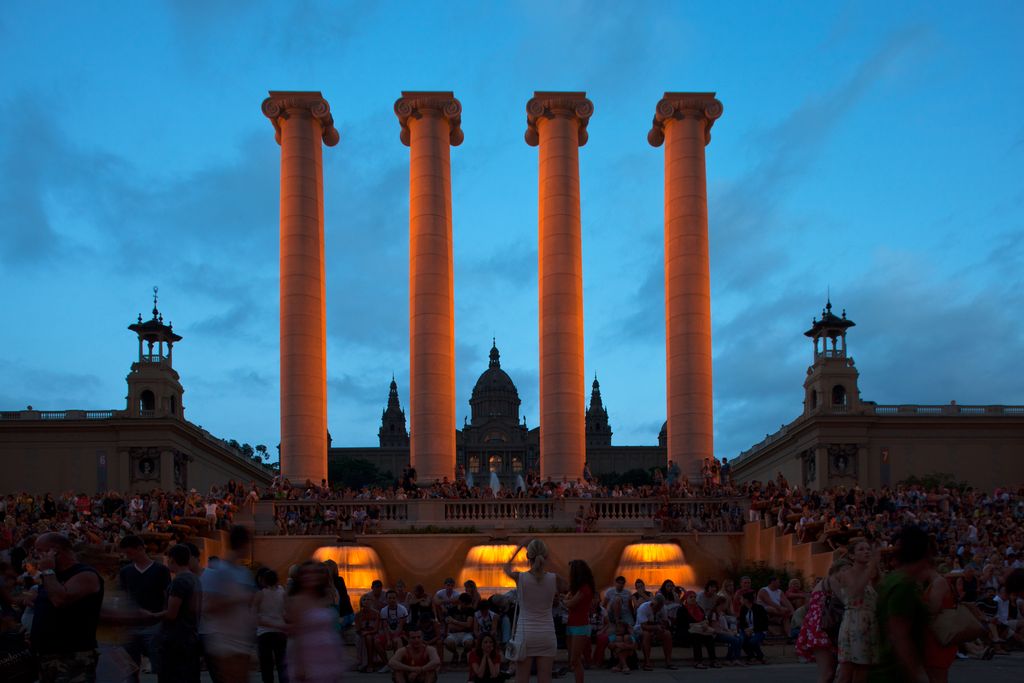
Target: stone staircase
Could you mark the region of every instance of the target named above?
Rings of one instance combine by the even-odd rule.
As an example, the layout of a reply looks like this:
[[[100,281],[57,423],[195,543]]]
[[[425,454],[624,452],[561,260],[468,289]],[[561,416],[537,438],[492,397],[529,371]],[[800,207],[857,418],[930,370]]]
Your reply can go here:
[[[742,561],[747,562],[765,562],[769,567],[786,568],[801,572],[807,581],[812,577],[824,577],[833,561],[833,553],[822,544],[814,542],[799,543],[795,534],[782,534],[776,527],[764,528],[763,523],[759,521],[747,523],[744,527],[744,534],[742,546]]]

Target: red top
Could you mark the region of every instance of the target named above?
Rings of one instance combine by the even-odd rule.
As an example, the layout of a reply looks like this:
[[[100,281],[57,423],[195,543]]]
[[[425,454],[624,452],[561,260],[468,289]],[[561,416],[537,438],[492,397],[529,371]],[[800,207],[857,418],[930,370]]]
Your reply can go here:
[[[567,626],[585,626],[589,625],[589,616],[593,595],[593,591],[590,587],[585,585],[580,589],[579,594],[582,597],[569,609]]]

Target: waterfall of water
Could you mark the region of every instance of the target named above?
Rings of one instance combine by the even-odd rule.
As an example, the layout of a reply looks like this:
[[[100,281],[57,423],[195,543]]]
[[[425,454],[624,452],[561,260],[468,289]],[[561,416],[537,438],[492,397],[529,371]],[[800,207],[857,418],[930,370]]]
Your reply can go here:
[[[497,473],[492,471],[490,475],[490,487],[496,498],[501,489],[501,483]]]
[[[515,485],[515,491],[525,491],[526,489],[524,480],[521,474],[518,474],[516,478]]]

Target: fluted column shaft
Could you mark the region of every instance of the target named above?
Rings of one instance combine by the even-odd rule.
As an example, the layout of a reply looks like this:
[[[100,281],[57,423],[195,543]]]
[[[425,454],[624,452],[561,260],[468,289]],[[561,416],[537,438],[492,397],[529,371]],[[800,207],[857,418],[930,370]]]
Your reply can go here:
[[[428,485],[444,477],[454,479],[456,453],[455,356],[450,146],[462,143],[461,105],[451,92],[404,92],[394,107],[402,128],[401,141],[410,147],[410,459],[421,484]]]
[[[280,251],[280,301],[281,471],[283,476],[300,483],[309,480],[318,483],[327,476],[326,326],[322,157],[321,141],[330,146],[339,141],[327,103],[319,92],[272,92],[263,104],[263,111],[272,121],[281,150]]]
[[[714,456],[711,315],[705,147],[709,141],[712,123],[722,114],[722,106],[712,93],[667,93],[657,106],[654,125],[648,137],[653,146],[665,145],[665,281],[667,388],[667,457],[691,475],[699,473],[702,460]]]
[[[573,480],[581,478],[586,458],[583,298],[580,196],[579,179],[579,149],[587,140],[586,127],[594,107],[582,92],[537,92],[527,105],[528,123],[526,143],[539,146],[539,367],[541,477]]]

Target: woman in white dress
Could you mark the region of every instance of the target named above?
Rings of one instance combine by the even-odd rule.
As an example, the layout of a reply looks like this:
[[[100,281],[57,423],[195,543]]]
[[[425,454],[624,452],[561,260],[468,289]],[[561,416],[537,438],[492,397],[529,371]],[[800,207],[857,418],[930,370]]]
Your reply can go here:
[[[516,582],[519,614],[512,640],[521,643],[516,661],[516,683],[528,683],[533,665],[536,664],[538,683],[551,683],[554,658],[558,650],[552,614],[552,605],[556,594],[567,591],[567,584],[564,578],[544,568],[548,559],[548,548],[541,539],[533,539],[525,546],[530,568],[527,572],[512,571],[512,562],[523,545],[518,546],[504,568],[505,573]]]

